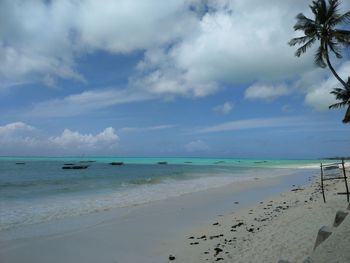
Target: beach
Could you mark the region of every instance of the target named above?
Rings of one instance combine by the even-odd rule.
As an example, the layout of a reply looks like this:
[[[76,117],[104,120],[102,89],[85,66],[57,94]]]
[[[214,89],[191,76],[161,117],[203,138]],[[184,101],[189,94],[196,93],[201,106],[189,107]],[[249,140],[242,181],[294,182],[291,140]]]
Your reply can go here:
[[[327,188],[328,203],[324,204],[319,191],[318,172],[313,169],[277,169],[274,171],[280,174],[285,171],[283,176],[267,177],[256,174],[255,178],[164,199],[131,206],[104,209],[93,213],[71,216],[5,229],[0,232],[0,254],[1,262],[9,263],[16,262],[73,262],[77,263],[82,262],[180,262],[277,262],[280,258],[292,262],[299,262],[312,253],[318,230],[322,225],[331,225],[337,210],[347,208],[346,197],[335,195],[336,189],[343,187],[342,182],[332,183]]]

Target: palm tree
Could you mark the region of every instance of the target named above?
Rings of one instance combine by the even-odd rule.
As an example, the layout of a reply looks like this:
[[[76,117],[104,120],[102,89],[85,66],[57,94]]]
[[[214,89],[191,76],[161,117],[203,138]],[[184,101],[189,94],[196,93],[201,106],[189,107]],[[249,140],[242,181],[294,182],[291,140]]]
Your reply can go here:
[[[337,12],[340,4],[340,0],[329,0],[327,5],[325,0],[316,0],[318,1],[313,1],[310,7],[315,17],[314,21],[301,13],[297,15],[297,22],[294,26],[295,31],[299,30],[304,32],[305,36],[294,38],[290,40],[289,45],[294,46],[297,44],[301,45],[294,54],[298,57],[302,54],[318,40],[321,43],[315,55],[315,64],[323,68],[325,68],[327,64],[328,66],[336,78],[341,82],[344,87],[348,85],[339,76],[334,69],[330,62],[329,55],[329,51],[335,54],[337,58],[342,58],[340,51],[341,46],[350,46],[350,31],[342,29],[335,29],[335,26],[345,23],[350,22],[350,11],[342,15]]]
[[[345,102],[341,94],[348,94],[350,82],[346,83],[337,73],[331,64],[329,56],[331,52],[338,58],[342,58],[341,51],[341,47],[350,47],[350,31],[343,29],[336,29],[336,26],[350,22],[350,10],[344,14],[339,14],[339,10],[340,0],[328,0],[328,5],[325,0],[312,1],[310,8],[314,16],[314,20],[308,18],[303,14],[301,13],[297,15],[297,22],[294,26],[294,31],[303,31],[305,35],[291,39],[289,45],[293,46],[298,45],[302,45],[296,50],[295,54],[298,58],[304,53],[317,41],[320,43],[315,55],[315,64],[325,69],[327,65],[333,74],[345,89],[335,89],[332,93],[339,99],[343,101],[338,104],[334,104],[329,107],[331,108],[335,108],[349,104],[349,97]]]
[[[346,123],[350,122],[350,78],[349,76],[347,83],[348,86],[345,88],[336,88],[330,93],[336,96],[336,100],[340,100],[341,102],[330,105],[329,108],[338,108],[348,106],[343,122]]]

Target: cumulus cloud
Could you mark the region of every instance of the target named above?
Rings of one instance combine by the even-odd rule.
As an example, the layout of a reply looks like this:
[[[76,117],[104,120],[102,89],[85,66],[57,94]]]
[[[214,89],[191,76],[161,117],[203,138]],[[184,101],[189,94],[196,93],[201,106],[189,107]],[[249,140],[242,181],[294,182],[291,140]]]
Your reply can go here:
[[[217,92],[222,85],[231,86],[242,83],[271,83],[295,77],[312,68],[313,60],[313,51],[309,52],[301,59],[295,58],[293,49],[287,45],[289,39],[297,34],[293,30],[296,14],[300,12],[310,15],[308,2],[291,0],[277,1],[272,0],[260,1],[253,0],[239,1],[225,0],[221,1],[177,0],[160,1],[154,0],[141,1],[133,0],[107,0],[102,4],[96,0],[69,1],[3,0],[0,4],[0,23],[2,27],[0,34],[0,87],[8,87],[33,82],[40,82],[53,87],[58,78],[88,81],[88,76],[82,76],[78,69],[78,58],[100,50],[115,54],[127,54],[139,50],[143,54],[123,91],[97,90],[69,96],[62,99],[48,101],[36,105],[32,112],[34,115],[63,116],[81,113],[116,104],[142,100],[140,97],[152,98],[182,96],[206,96]],[[256,85],[247,90],[248,97],[270,99],[288,92],[282,87],[262,85],[263,94],[258,94]],[[306,104],[314,104],[311,98],[306,98]],[[343,2],[342,7],[347,10],[350,4]],[[310,97],[324,96],[318,93]],[[74,105],[82,105],[81,110]],[[60,114],[56,107],[63,110]]]
[[[182,36],[185,31],[183,29],[190,26],[193,19],[189,15],[188,9],[185,1],[171,0],[166,1],[150,0],[144,1],[116,0],[105,0],[101,6],[101,1],[91,0],[87,0],[79,2],[77,16],[76,27],[78,31],[81,44],[93,50],[98,49],[106,50],[115,53],[125,53],[137,50],[145,50],[155,46],[159,46]]]
[[[100,133],[96,135],[88,134],[82,134],[76,131],[72,131],[68,129],[65,129],[60,136],[54,137],[49,137],[49,142],[61,148],[70,150],[72,149],[89,151],[105,149],[112,149],[116,147],[119,140],[119,138],[112,127],[108,127]]]
[[[170,48],[166,47],[159,50],[152,50],[148,52],[139,67],[147,82],[151,76],[157,80],[149,83],[149,88],[155,92],[171,92],[184,93],[196,96],[208,95],[217,91],[220,83],[234,84],[257,81],[278,80],[295,75],[312,66],[312,55],[307,54],[305,59],[299,60],[293,55],[294,51],[286,43],[294,34],[292,26],[295,22],[294,14],[307,9],[307,3],[291,1],[265,1],[261,3],[251,0],[246,1],[207,1],[208,11],[198,19],[197,27],[192,28],[192,34],[182,39]],[[175,84],[178,88],[174,89]]]
[[[89,134],[83,134],[76,131],[72,131],[68,129],[64,130],[61,135],[48,137],[43,132],[36,128],[23,122],[15,122],[0,126],[0,154],[5,155],[38,154],[36,155],[51,154],[82,154],[86,153],[93,154],[105,154],[114,152],[117,149],[119,138],[115,131],[112,127],[108,127],[101,132],[95,135]]]
[[[0,21],[4,30],[0,31],[0,56],[3,62],[0,66],[0,76],[6,86],[27,81],[39,81],[54,86],[56,77],[80,80],[84,79],[77,70],[76,59],[82,54],[103,50],[116,54],[132,52],[138,50],[144,51],[145,55],[138,67],[139,72],[130,78],[129,86],[140,86],[151,92],[168,95],[203,96],[217,92],[220,83],[232,84],[263,79],[279,79],[304,70],[309,64],[307,59],[298,62],[287,42],[293,34],[294,14],[307,9],[307,3],[290,0],[276,2],[272,0],[264,1],[263,5],[253,0],[241,1],[214,1],[174,0],[164,1],[150,0],[143,2],[127,0],[112,1],[108,0],[102,5],[97,0],[71,1],[34,1],[5,0],[0,3]]]
[[[74,43],[71,32],[76,9],[72,1],[52,1],[49,5],[43,1],[37,1],[33,0],[25,1],[17,1],[5,0],[0,2],[0,22],[2,26],[0,33],[0,57],[2,62],[0,65],[0,76],[2,84],[6,86],[16,83],[29,82],[43,82],[53,86],[54,82],[54,77],[69,79],[83,80],[83,77],[75,70],[74,51]]]
[[[36,147],[40,144],[40,140],[38,136],[38,130],[34,127],[23,122],[16,122],[12,123],[0,126],[0,154],[5,155],[10,155],[16,153],[16,151],[25,152],[29,151]]]
[[[195,140],[185,145],[186,150],[189,152],[193,152],[204,151],[210,148],[208,146],[204,141],[200,140]]]
[[[306,94],[305,97],[305,104],[317,111],[321,111],[328,110],[328,106],[332,104],[337,102],[334,95],[329,93],[335,88],[341,88],[342,86],[334,76],[328,71],[322,70],[316,70],[305,75],[298,81],[297,86],[299,89],[303,89]],[[346,82],[346,76],[349,76],[350,68],[350,62],[345,62],[339,67],[337,71],[339,76],[343,77]]]
[[[277,85],[268,85],[254,84],[246,89],[245,94],[245,98],[248,99],[254,100],[255,99],[269,100],[273,100],[281,96],[284,96],[290,94],[290,91],[285,84]]]
[[[23,122],[15,122],[13,123],[7,124],[3,126],[0,126],[0,135],[3,136],[11,135],[15,134],[19,134],[25,132],[30,132],[36,130],[34,127],[27,124]]]
[[[107,0],[102,4],[95,0],[71,1],[4,0],[0,2],[0,22],[2,26],[0,33],[0,57],[2,62],[0,66],[0,77],[3,86],[11,86],[15,83],[32,82],[41,82],[48,85],[54,85],[57,78],[84,80],[83,76],[77,71],[76,61],[78,56],[98,50],[104,50],[116,54],[132,52],[136,50],[143,50],[168,43],[170,41],[181,37],[185,31],[182,29],[190,26],[194,20],[185,1],[170,0],[161,2],[154,0],[143,1],[117,0],[119,1]]]
[[[213,109],[213,111],[223,114],[227,114],[231,112],[233,107],[233,103],[229,102],[225,102],[224,104],[215,106]]]

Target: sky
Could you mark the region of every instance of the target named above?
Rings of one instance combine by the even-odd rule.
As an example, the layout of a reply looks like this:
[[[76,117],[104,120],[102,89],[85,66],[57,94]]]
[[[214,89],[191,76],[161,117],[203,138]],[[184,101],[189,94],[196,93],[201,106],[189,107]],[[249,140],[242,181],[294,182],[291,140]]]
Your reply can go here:
[[[178,156],[297,159],[350,155],[350,126],[341,123],[346,109],[329,110],[328,106],[336,101],[329,92],[340,85],[327,69],[318,68],[313,64],[315,47],[299,58],[294,56],[295,48],[288,45],[289,39],[301,35],[293,30],[296,15],[301,12],[312,18],[308,1],[302,0],[223,0],[219,1],[179,0],[103,0],[0,0],[0,156],[79,156],[83,155],[124,156]],[[343,59],[330,58],[340,76],[346,79],[350,71],[349,51],[343,51]],[[341,13],[350,10],[350,1],[342,1]]]

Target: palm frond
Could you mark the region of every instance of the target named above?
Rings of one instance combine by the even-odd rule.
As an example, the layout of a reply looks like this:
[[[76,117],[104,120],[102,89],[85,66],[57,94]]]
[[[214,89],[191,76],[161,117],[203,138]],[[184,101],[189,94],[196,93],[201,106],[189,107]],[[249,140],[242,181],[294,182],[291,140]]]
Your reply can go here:
[[[338,102],[340,103],[335,103],[329,106],[328,108],[331,109],[336,109],[341,108],[347,105],[347,103],[345,102]]]
[[[349,123],[350,121],[350,103],[348,107],[348,108],[345,114],[343,121],[343,123]]]
[[[328,0],[327,20],[327,23],[333,25],[335,23],[335,19],[340,16],[338,13],[338,11],[340,3],[338,0]]]
[[[303,44],[311,39],[309,36],[301,36],[303,37],[299,37],[291,39],[288,43],[290,46],[293,46],[297,44]]]
[[[317,3],[317,19],[320,24],[322,24],[326,23],[327,19],[327,5],[325,0],[318,0]]]
[[[337,43],[333,41],[329,41],[328,44],[328,45],[331,50],[336,56],[336,57],[340,59],[341,57],[342,59],[341,51],[338,44]]]
[[[300,13],[296,16],[297,21],[295,25],[294,24],[294,29],[295,31],[300,30],[305,31],[305,30],[310,28],[311,27],[315,27],[315,21],[306,17],[304,14]]]
[[[312,46],[312,45],[316,40],[315,38],[311,38],[309,41],[302,46],[296,50],[295,55],[295,56],[300,57],[301,54],[305,53],[308,48]]]
[[[347,102],[350,98],[350,87],[349,89],[341,88],[334,88],[333,91],[330,92],[330,94],[332,94],[336,96],[336,100],[341,100]]]
[[[320,1],[316,0],[318,1],[312,1],[312,3],[313,4],[309,5],[309,7],[314,15],[315,15],[316,18],[318,13],[317,9],[318,3]]]
[[[332,24],[332,26],[334,26],[338,24],[349,23],[350,21],[350,11],[346,12],[345,14],[338,16],[340,17],[335,18]]]
[[[334,30],[333,32],[333,36],[337,41],[340,44],[346,47],[349,46],[350,46],[350,31],[346,30]]]
[[[322,44],[317,50],[315,54],[314,63],[319,66],[319,67],[324,68],[327,66],[324,60],[325,52],[326,52],[323,47]]]

